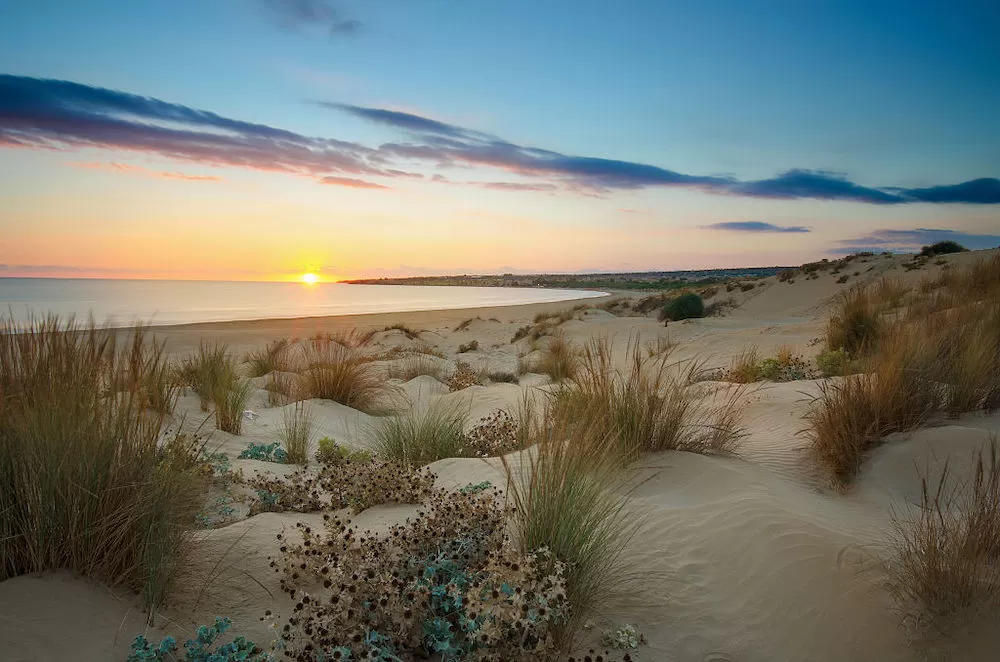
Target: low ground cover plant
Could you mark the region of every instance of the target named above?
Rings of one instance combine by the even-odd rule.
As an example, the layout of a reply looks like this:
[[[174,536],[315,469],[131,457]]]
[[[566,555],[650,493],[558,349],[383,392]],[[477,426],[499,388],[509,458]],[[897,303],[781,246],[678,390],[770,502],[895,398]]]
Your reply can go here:
[[[283,589],[295,602],[294,612],[280,631],[287,653],[294,658],[321,659],[406,659],[439,655],[446,660],[548,660],[556,651],[554,628],[568,619],[569,605],[564,575],[566,566],[544,548],[523,556],[505,539],[503,508],[489,491],[433,492],[416,518],[395,527],[385,536],[362,536],[346,521],[330,516],[322,532],[300,524],[300,543],[281,538],[282,556],[274,561]]]
[[[172,637],[167,637],[154,645],[142,635],[137,636],[131,644],[127,662],[157,662],[178,660],[185,662],[269,662],[274,659],[258,645],[242,636],[236,637],[233,641],[224,644],[217,641],[233,626],[229,617],[217,617],[212,626],[199,625],[195,638],[185,641],[183,656],[179,652],[176,640]]]
[[[346,508],[359,512],[372,506],[387,503],[421,503],[433,487],[435,475],[428,470],[373,458],[354,460],[345,458],[323,464],[316,471],[300,470],[285,476],[258,475],[247,480],[247,486],[257,494],[250,504],[251,513],[268,512],[316,512]]]
[[[251,443],[238,455],[238,459],[247,459],[279,463],[286,463],[288,460],[287,453],[282,447],[281,442],[274,442],[269,444],[257,443]]]

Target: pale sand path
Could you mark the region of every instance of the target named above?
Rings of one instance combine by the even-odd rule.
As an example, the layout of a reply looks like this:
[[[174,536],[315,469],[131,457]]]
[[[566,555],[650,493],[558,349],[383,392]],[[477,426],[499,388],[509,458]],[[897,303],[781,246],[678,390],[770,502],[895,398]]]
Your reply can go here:
[[[952,646],[923,652],[911,648],[884,589],[878,556],[888,535],[891,509],[907,509],[919,499],[919,470],[939,471],[946,461],[958,477],[968,472],[972,452],[1000,431],[1000,416],[971,416],[894,438],[874,453],[846,495],[827,491],[806,463],[803,414],[819,388],[817,380],[765,385],[750,391],[742,422],[748,434],[736,458],[721,458],[671,452],[648,457],[631,471],[633,506],[643,526],[628,554],[629,570],[638,579],[602,604],[598,626],[637,625],[649,640],[636,659],[691,661],[865,660],[990,659],[1000,643],[1000,630],[995,623],[962,634]],[[902,258],[873,257],[843,273],[863,272],[842,285],[830,274],[789,284],[770,279],[750,292],[719,293],[739,305],[730,315],[663,326],[651,318],[618,318],[593,310],[561,327],[575,343],[599,336],[614,337],[616,362],[623,362],[629,337],[644,345],[665,337],[678,344],[674,358],[703,357],[708,367],[724,366],[748,346],[756,345],[764,357],[785,343],[810,356],[818,351],[813,342],[823,331],[825,302],[858,280],[875,278],[887,271],[910,282],[939,271],[935,265],[908,274],[898,267]],[[58,572],[41,578],[24,577],[0,583],[0,649],[4,660],[121,660],[128,642],[143,627],[134,598]],[[236,630],[266,644],[273,634],[259,618],[267,608],[287,616],[289,608],[266,557],[277,552],[275,534],[301,520],[317,524],[320,515],[265,514],[203,533],[188,568],[191,578],[157,626],[185,637],[184,627],[225,614],[236,620]],[[481,349],[460,356],[474,365],[507,366],[530,347],[508,343],[514,331],[542,310],[563,310],[572,303],[493,309],[198,325],[157,329],[175,355],[189,351],[202,339],[227,342],[239,351],[279,337],[304,336],[358,326],[380,328],[398,322],[431,331],[421,337],[454,360],[458,344],[478,339]],[[499,384],[449,394],[440,382],[425,376],[396,386],[418,408],[438,400],[462,401],[474,418],[515,405],[545,379],[529,375],[519,385]],[[313,401],[320,433],[352,445],[364,447],[368,416],[336,403]],[[487,480],[502,487],[505,479],[498,460],[446,459],[432,465],[440,485],[451,488]],[[267,408],[260,390],[254,405],[261,415],[240,437],[214,432],[211,442],[233,458],[250,441],[272,441],[282,408]],[[358,527],[377,531],[414,513],[414,506],[378,506],[353,518]],[[288,471],[287,467],[251,461],[235,462],[247,471]],[[178,409],[194,421],[200,414],[196,397],[185,396]],[[388,332],[377,339],[385,346],[405,345],[402,334]],[[980,255],[947,256],[950,263],[965,263]],[[452,332],[458,323],[479,315],[466,331]],[[519,467],[522,455],[509,458]]]

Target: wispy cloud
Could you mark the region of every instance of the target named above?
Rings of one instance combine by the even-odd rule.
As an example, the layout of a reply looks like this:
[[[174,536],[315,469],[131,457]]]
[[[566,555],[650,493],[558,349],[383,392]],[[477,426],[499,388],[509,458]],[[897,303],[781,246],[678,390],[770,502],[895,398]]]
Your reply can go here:
[[[70,166],[83,169],[98,170],[139,175],[147,177],[193,181],[210,181],[215,182],[222,181],[223,177],[207,175],[194,175],[178,172],[160,171],[148,169],[141,166],[116,162],[70,162]]]
[[[644,163],[567,154],[518,144],[484,133],[407,112],[323,102],[314,103],[401,131],[407,139],[372,147],[333,138],[311,137],[266,125],[247,122],[153,98],[63,81],[0,75],[0,147],[62,150],[96,148],[135,152],[206,165],[255,169],[309,176],[325,183],[347,185],[340,178],[369,189],[388,188],[366,179],[420,177],[410,167],[477,167],[509,172],[529,181],[484,183],[469,180],[463,184],[511,191],[564,192],[593,195],[657,187],[694,189],[714,194],[760,198],[833,200],[882,205],[918,203],[1000,204],[1000,179],[984,178],[958,184],[908,189],[859,185],[834,172],[792,169],[768,179],[743,181],[727,176],[695,176]],[[443,177],[432,175],[431,181],[443,181]]]
[[[680,187],[704,190],[708,192],[758,198],[839,200],[873,204],[896,204],[918,202],[941,203],[1000,204],[1000,179],[985,178],[959,184],[913,189],[863,186],[850,181],[843,175],[826,171],[792,168],[769,179],[741,181],[731,177],[690,175],[652,165],[620,160],[568,155],[548,150],[518,145],[488,134],[406,112],[319,102],[327,107],[340,110],[370,121],[405,131],[419,141],[383,145],[379,150],[399,158],[425,160],[441,165],[475,165],[493,167],[519,174],[553,179],[568,188],[604,192],[615,189],[639,189],[651,187]]]
[[[354,143],[327,138],[315,138],[268,126],[223,117],[214,113],[156,99],[63,81],[0,75],[0,145],[36,148],[61,149],[100,148],[137,152],[195,163],[317,176],[339,173],[354,175],[381,175],[384,160],[377,151]]]
[[[955,241],[967,248],[975,250],[993,248],[1000,246],[1000,235],[966,233],[962,231],[946,229],[919,228],[910,230],[892,229],[882,229],[860,236],[839,241],[840,246],[831,251],[838,254],[867,250],[875,252],[886,251],[909,252],[919,250],[921,247],[942,241]]]
[[[331,0],[258,0],[258,4],[279,27],[287,31],[301,31],[306,29],[317,28],[333,35],[348,35],[357,33],[362,25],[360,21],[346,18],[341,10]]]
[[[558,189],[557,185],[541,183],[536,184],[512,182],[483,182],[475,184],[482,188],[495,190],[508,191],[532,191],[539,192],[554,191]]]
[[[388,189],[389,187],[375,183],[352,178],[330,176],[326,176],[319,179],[319,182],[323,184],[340,186],[353,188],[368,189]]]
[[[758,233],[806,233],[811,232],[810,228],[802,226],[781,226],[766,222],[756,221],[734,221],[730,222],[723,222],[700,226],[703,229]]]

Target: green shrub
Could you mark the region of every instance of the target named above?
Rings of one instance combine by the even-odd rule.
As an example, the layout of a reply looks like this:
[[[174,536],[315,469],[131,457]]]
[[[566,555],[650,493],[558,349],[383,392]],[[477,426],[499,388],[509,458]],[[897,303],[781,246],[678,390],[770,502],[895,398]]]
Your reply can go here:
[[[938,242],[928,246],[924,246],[920,252],[920,256],[928,257],[932,256],[964,252],[968,252],[968,249],[954,241],[949,241]]]
[[[824,376],[841,376],[849,373],[850,363],[850,358],[844,349],[837,349],[835,350],[826,350],[817,355],[816,360],[817,365]]]
[[[702,298],[696,294],[690,292],[681,295],[666,303],[663,308],[661,314],[661,319],[672,321],[676,321],[694,318],[699,318],[704,316],[704,304]]]
[[[346,461],[361,463],[368,463],[372,461],[373,455],[370,451],[362,449],[353,450],[339,444],[335,440],[328,437],[323,437],[318,442],[318,449],[315,455],[316,461],[322,464],[335,464],[339,462]]]

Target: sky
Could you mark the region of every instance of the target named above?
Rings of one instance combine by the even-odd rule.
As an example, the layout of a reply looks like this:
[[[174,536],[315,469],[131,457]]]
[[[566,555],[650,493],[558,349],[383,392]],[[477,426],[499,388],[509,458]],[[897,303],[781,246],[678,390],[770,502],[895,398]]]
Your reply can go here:
[[[976,249],[1000,245],[1000,5],[993,0],[922,2],[787,0],[687,2],[664,0],[187,0],[111,1],[0,0],[0,276],[293,280],[310,271],[323,279],[464,273],[613,272],[794,264],[864,250],[911,251],[946,238]]]

